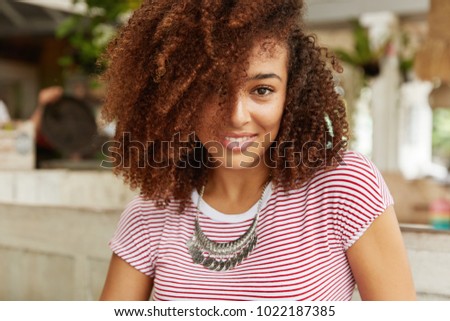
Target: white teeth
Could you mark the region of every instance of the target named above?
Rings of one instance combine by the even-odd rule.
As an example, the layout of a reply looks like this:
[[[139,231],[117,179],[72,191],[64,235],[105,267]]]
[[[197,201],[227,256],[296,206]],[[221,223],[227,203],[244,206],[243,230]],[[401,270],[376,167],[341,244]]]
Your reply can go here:
[[[225,137],[226,140],[233,142],[243,142],[248,140],[252,137],[249,136],[247,137],[241,137],[237,138],[233,137]]]

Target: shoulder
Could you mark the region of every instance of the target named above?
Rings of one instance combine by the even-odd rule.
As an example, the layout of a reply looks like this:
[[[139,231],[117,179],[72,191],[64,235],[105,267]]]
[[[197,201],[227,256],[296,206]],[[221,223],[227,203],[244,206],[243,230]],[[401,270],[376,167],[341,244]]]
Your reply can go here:
[[[378,176],[378,170],[371,160],[369,158],[358,152],[352,151],[346,151],[342,153],[342,157],[338,161],[338,166],[330,170],[324,172],[325,176],[327,174],[331,175],[336,174],[340,174],[344,175],[346,174],[351,175],[351,174],[355,175],[357,174],[367,176],[374,178]]]
[[[350,170],[354,171],[355,170],[371,174],[374,174],[375,171],[378,171],[376,167],[372,161],[366,156],[358,152],[352,150],[343,152],[342,157],[338,166],[334,169],[340,171]]]
[[[137,195],[128,203],[120,216],[118,228],[124,230],[140,231],[147,233],[151,231],[154,233],[163,229],[165,223],[168,217],[177,214],[176,208],[177,210],[178,202],[172,202],[169,206],[163,207],[158,206],[157,201],[146,199],[142,195]]]
[[[309,184],[309,188],[313,189],[323,205],[325,211],[328,210],[331,215],[334,228],[339,232],[341,243],[344,249],[348,249],[367,229],[375,219],[385,211],[394,201],[384,180],[380,172],[370,159],[360,153],[352,151],[343,152],[339,165],[335,168],[318,173]]]
[[[381,192],[385,184],[382,175],[370,159],[360,153],[353,151],[346,151],[338,161],[337,167],[327,170],[319,171],[306,185],[310,187],[315,186],[319,186],[338,189],[343,188],[353,188],[360,191],[372,192],[378,190]]]
[[[133,198],[124,209],[119,219],[116,230],[110,243],[113,250],[125,247],[130,247],[133,243],[136,248],[143,248],[157,244],[162,235],[167,222],[170,218],[177,214],[176,209],[176,205],[172,203],[171,205],[164,208],[158,207],[156,200],[149,200],[139,195]]]
[[[339,165],[331,169],[318,171],[314,176],[299,189],[289,191],[290,197],[299,197],[308,203],[321,204],[327,204],[341,209],[345,207],[347,212],[364,212],[379,213],[393,203],[393,199],[385,182],[381,174],[375,165],[365,156],[357,152],[351,151],[345,151],[339,161]]]
[[[121,215],[115,232],[109,244],[112,251],[123,260],[143,273],[149,276],[154,276],[154,259],[155,261],[159,241],[164,227],[164,220],[162,215],[152,215],[154,211],[157,207],[155,202],[147,201],[140,196],[136,196],[127,205]]]
[[[154,199],[148,199],[141,195],[137,195],[132,199],[131,199],[125,207],[124,213],[129,213],[129,215],[140,215],[144,216],[151,215],[155,216],[160,215],[166,215],[174,213],[179,205],[179,200],[171,199],[167,206],[158,206],[158,200]]]

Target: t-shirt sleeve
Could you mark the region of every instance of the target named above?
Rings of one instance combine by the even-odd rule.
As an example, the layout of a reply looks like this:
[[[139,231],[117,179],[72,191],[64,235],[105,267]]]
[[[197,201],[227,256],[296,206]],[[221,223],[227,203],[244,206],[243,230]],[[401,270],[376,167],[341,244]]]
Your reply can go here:
[[[341,242],[342,246],[345,251],[353,245],[366,231],[374,220],[395,202],[381,174],[374,164],[367,158],[359,153],[351,152],[347,152],[343,159],[345,161],[338,168],[340,183],[340,187],[337,193],[341,206],[335,222],[341,234]]]
[[[142,199],[139,197],[135,197],[127,206],[121,215],[115,232],[109,243],[111,250],[122,259],[135,268],[146,275],[152,277],[154,276],[154,263],[156,256],[156,251],[153,246],[148,228],[141,211],[141,205]]]

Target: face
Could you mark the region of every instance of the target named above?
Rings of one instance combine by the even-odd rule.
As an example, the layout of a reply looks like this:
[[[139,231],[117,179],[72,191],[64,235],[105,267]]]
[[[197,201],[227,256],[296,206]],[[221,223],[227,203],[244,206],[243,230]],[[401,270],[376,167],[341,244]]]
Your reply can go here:
[[[271,142],[275,140],[279,130],[284,108],[287,88],[287,78],[288,52],[284,46],[274,43],[272,47],[262,46],[261,42],[254,46],[250,55],[247,76],[239,92],[232,112],[220,128],[219,135],[219,141],[214,141],[206,126],[201,126],[197,132],[199,138],[208,151],[210,159],[215,161],[218,166],[236,169],[260,166],[264,163],[264,155],[269,148]],[[206,106],[201,119],[201,124],[207,124],[215,113],[215,104],[211,103]]]

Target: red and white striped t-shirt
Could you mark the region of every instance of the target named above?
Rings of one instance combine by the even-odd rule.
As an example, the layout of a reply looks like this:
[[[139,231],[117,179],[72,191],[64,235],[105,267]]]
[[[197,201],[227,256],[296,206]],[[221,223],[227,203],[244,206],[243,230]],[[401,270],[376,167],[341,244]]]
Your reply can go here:
[[[257,228],[258,242],[250,256],[232,270],[216,272],[193,263],[185,243],[193,234],[198,194],[194,189],[191,201],[182,216],[177,213],[178,202],[173,202],[164,210],[158,209],[153,202],[136,197],[123,212],[117,230],[110,243],[110,247],[116,254],[138,270],[154,279],[153,299],[158,300],[351,300],[355,282],[345,252],[365,231],[376,217],[392,204],[393,200],[384,181],[379,172],[367,158],[355,152],[346,152],[343,159],[345,163],[330,171],[321,171],[301,188],[285,192],[280,188],[269,185],[265,192]],[[200,226],[209,238],[218,242],[227,242],[238,238],[249,228],[256,210],[257,203],[245,213],[234,215],[222,214],[202,201],[200,205]]]

